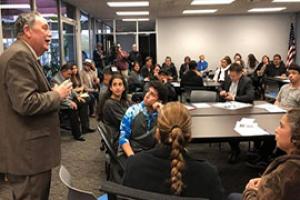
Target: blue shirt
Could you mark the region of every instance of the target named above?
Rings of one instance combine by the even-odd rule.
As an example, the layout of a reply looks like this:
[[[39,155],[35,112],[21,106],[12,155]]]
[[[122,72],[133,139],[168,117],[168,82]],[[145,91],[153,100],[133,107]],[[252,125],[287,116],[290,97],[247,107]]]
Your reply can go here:
[[[202,71],[206,70],[208,66],[208,62],[204,60],[202,61],[200,60],[197,64],[197,69],[198,71]]]
[[[143,101],[141,103],[133,105],[134,106],[129,107],[122,119],[120,126],[120,130],[119,145],[121,146],[124,144],[129,142],[129,139],[132,133],[131,126],[132,128],[132,123],[136,116],[141,112],[143,112],[147,122],[147,131],[150,131],[152,122],[156,120],[157,118],[157,112],[149,113]]]

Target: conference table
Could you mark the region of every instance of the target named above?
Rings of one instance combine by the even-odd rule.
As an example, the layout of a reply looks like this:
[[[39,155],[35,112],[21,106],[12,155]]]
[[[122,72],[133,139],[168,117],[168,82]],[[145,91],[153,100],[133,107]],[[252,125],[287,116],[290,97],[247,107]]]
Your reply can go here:
[[[256,139],[262,139],[268,137],[274,137],[274,132],[276,128],[279,124],[279,122],[284,112],[280,111],[276,112],[270,112],[265,109],[255,107],[256,105],[265,104],[268,102],[260,101],[255,101],[252,107],[243,108],[235,110],[230,110],[222,108],[213,107],[207,108],[198,108],[190,111],[192,118],[192,143],[219,142],[226,142],[234,140],[243,141],[250,141]],[[258,123],[259,127],[271,134],[267,135],[260,135],[242,136],[237,132],[234,129],[236,122],[241,120],[243,118],[249,118],[254,119],[256,123]],[[212,105],[214,103],[207,103],[208,105]]]

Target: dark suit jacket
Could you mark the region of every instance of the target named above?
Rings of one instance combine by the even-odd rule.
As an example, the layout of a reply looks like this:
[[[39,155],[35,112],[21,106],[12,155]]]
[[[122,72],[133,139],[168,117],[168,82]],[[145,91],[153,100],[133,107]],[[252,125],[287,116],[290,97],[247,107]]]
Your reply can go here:
[[[255,97],[255,92],[253,87],[252,82],[250,78],[243,75],[242,76],[239,81],[237,91],[236,98],[235,96],[235,101],[247,103],[252,103]],[[229,91],[231,83],[230,77],[227,77],[227,78],[221,86],[222,90]],[[221,96],[220,99],[221,101],[224,100]]]
[[[199,87],[203,86],[203,82],[202,77],[198,76],[194,71],[190,70],[184,74],[181,80],[181,85],[184,86],[192,86]]]
[[[42,68],[28,47],[23,41],[17,40],[13,45],[0,56],[0,84],[0,120],[1,124],[0,131],[0,172],[4,173],[8,173],[16,175],[31,175],[46,171],[58,165],[60,161],[60,140],[58,111],[60,104],[60,97],[58,93],[51,90],[50,86],[42,70]]]
[[[126,163],[127,165],[125,171],[123,184],[134,188],[138,189],[167,194],[172,194],[170,188],[169,179],[170,181],[170,154],[171,150],[170,146],[157,145],[154,149],[138,153],[133,156],[129,157]],[[187,197],[201,197],[213,200],[222,200],[224,190],[217,172],[216,168],[206,161],[202,160],[195,160],[191,158],[185,153],[183,155],[185,162],[185,166],[182,175],[182,179],[185,186],[181,195]]]

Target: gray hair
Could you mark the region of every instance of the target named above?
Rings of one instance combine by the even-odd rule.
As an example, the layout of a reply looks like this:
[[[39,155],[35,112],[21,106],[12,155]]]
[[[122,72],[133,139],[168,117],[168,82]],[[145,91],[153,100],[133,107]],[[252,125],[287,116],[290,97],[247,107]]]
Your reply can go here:
[[[36,17],[37,16],[41,16],[41,14],[40,13],[36,11],[32,11],[32,12],[23,13],[19,15],[15,23],[16,33],[16,37],[19,39],[23,34],[23,29],[25,25],[29,25],[27,26],[32,27],[35,21]]]

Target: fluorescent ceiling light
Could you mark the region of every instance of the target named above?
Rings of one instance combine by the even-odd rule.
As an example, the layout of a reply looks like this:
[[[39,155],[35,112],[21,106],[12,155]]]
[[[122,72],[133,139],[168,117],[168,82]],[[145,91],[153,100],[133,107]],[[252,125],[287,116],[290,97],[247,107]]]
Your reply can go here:
[[[283,2],[284,3],[293,3],[300,2],[300,0],[273,0],[273,2],[278,3],[279,1],[279,3]]]
[[[53,13],[45,13],[40,15],[43,17],[58,17],[58,15]]]
[[[116,12],[117,15],[122,16],[132,16],[145,15],[149,15],[149,11],[120,11]]]
[[[126,19],[122,19],[122,21],[149,21],[149,18],[135,18],[137,19],[131,18],[124,18]]]
[[[149,5],[149,1],[131,1],[129,2],[107,2],[108,6],[113,7],[148,7]]]
[[[216,9],[209,9],[205,10],[185,10],[184,9],[183,14],[203,14],[214,13],[218,10]]]
[[[249,12],[274,12],[281,11],[286,9],[286,7],[275,7],[271,8],[254,8],[247,11]]]
[[[2,4],[1,6],[0,4],[0,9],[30,9],[30,5],[28,4]]]
[[[191,3],[191,5],[210,5],[225,4],[230,4],[234,1],[236,0],[193,0]]]

